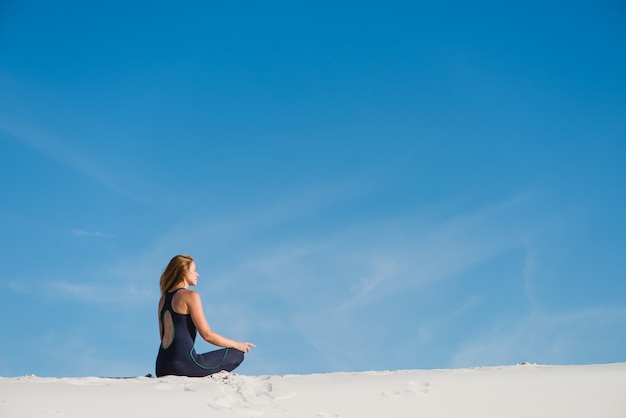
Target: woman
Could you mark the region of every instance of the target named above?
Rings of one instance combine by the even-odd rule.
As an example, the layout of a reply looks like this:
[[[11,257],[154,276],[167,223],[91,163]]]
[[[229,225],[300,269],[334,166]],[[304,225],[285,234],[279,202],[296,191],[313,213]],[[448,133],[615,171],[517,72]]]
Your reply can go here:
[[[162,295],[158,307],[161,342],[156,362],[156,373],[158,377],[166,375],[174,375],[200,377],[209,375],[221,371],[233,371],[244,359],[244,353],[249,353],[254,344],[246,342],[238,342],[227,338],[211,330],[203,312],[201,300],[198,293],[187,288],[191,286],[196,286],[199,275],[196,270],[196,265],[191,257],[184,255],[177,255],[171,259],[160,279],[160,287]],[[197,354],[194,347],[196,332],[200,333],[201,337],[208,342],[225,348],[202,354]]]

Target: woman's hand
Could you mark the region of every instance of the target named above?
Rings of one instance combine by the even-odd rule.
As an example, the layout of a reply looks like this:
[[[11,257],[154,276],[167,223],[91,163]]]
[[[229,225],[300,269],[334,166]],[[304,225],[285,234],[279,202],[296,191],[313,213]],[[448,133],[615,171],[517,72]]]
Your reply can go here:
[[[248,342],[237,342],[234,346],[234,348],[244,353],[250,353],[250,347],[255,348],[257,347],[253,344]]]

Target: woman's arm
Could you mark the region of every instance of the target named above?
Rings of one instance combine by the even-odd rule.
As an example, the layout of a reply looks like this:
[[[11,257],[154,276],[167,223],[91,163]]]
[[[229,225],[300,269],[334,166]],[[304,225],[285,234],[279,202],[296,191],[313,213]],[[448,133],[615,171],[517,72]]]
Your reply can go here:
[[[255,347],[254,344],[246,342],[239,342],[225,337],[212,330],[211,329],[207,321],[203,311],[200,295],[194,291],[187,291],[186,300],[189,313],[196,328],[201,337],[206,341],[217,346],[227,348],[234,348],[245,353],[250,353],[250,347]]]

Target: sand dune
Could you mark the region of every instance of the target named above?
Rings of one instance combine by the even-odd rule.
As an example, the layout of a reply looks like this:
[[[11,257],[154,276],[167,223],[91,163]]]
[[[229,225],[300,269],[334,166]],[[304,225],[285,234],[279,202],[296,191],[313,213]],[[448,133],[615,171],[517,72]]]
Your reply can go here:
[[[0,379],[0,418],[71,417],[89,418],[136,417],[343,417],[460,417],[471,418],[562,417],[573,418],[626,417],[626,363],[604,365],[567,366],[518,365],[514,366],[443,370],[419,370],[274,376],[251,376],[223,373],[206,378],[185,378],[181,377],[116,379],[112,378],[48,378],[32,376]]]

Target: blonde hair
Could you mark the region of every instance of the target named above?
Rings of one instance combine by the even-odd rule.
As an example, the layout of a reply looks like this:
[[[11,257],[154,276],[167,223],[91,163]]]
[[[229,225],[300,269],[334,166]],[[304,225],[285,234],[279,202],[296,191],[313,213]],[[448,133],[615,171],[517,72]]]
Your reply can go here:
[[[193,258],[187,255],[176,255],[171,259],[160,278],[160,286],[161,294],[164,295],[167,291],[184,280],[184,275],[189,271]]]

